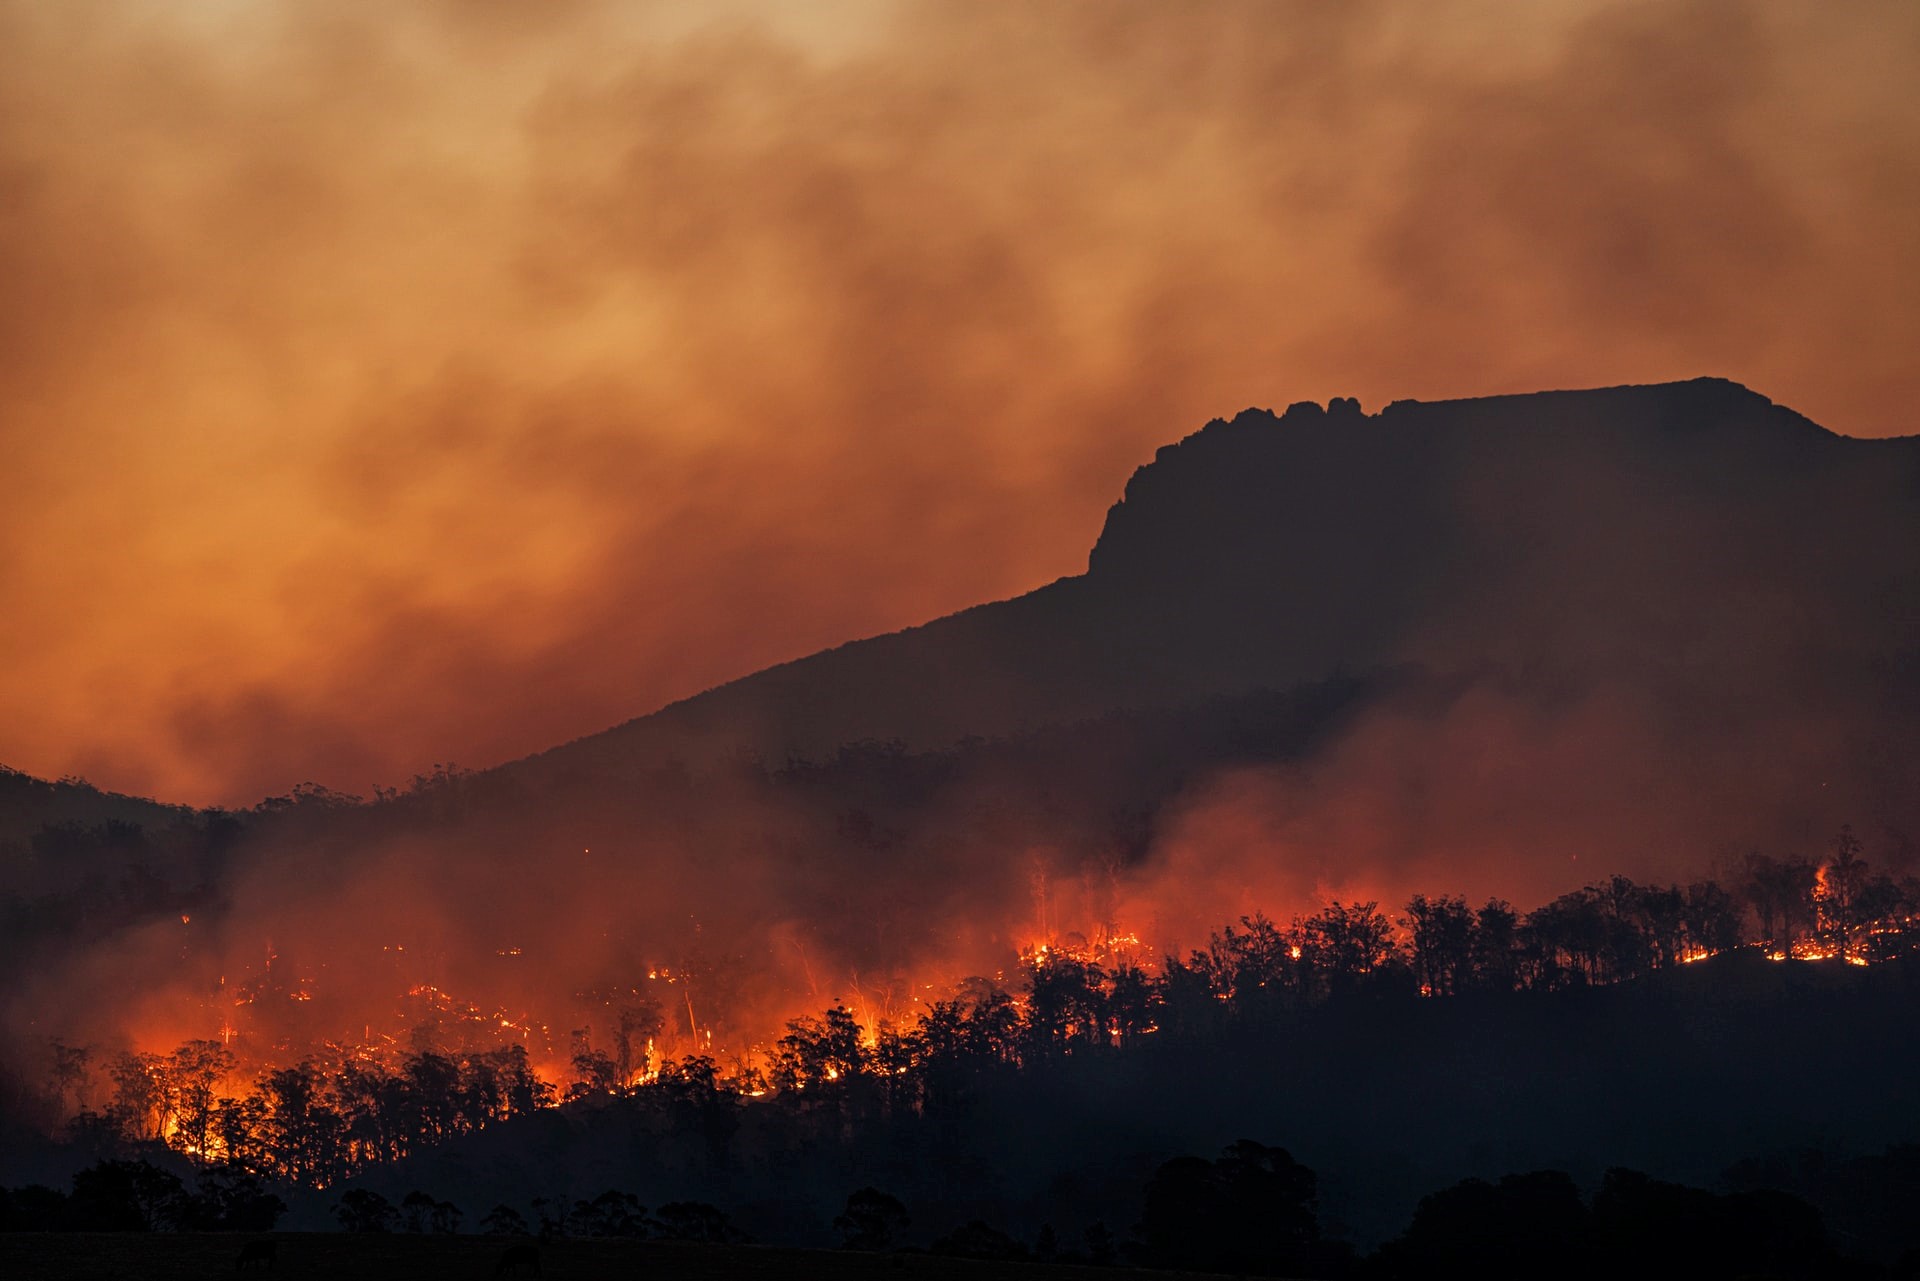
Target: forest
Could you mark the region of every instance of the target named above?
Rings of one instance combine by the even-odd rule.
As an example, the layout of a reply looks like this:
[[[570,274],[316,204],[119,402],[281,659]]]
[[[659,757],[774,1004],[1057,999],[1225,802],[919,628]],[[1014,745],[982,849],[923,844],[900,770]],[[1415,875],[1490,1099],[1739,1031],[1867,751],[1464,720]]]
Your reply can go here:
[[[458,1028],[422,1024],[413,1050],[325,1042],[291,1063],[246,1079],[233,1052],[217,1040],[191,1040],[164,1054],[51,1043],[42,1095],[60,1106],[72,1141],[103,1152],[156,1142],[201,1164],[225,1164],[287,1182],[324,1188],[474,1130],[598,1096],[633,1096],[690,1116],[722,1151],[741,1107],[779,1108],[832,1127],[886,1126],[903,1115],[942,1117],[985,1075],[1039,1069],[1060,1060],[1132,1053],[1145,1039],[1202,1040],[1239,1028],[1258,1029],[1328,1003],[1537,995],[1647,980],[1678,967],[1743,953],[1775,963],[1832,961],[1862,967],[1912,956],[1920,947],[1920,881],[1874,871],[1850,827],[1841,829],[1824,861],[1748,855],[1738,884],[1641,885],[1619,875],[1523,913],[1499,899],[1474,907],[1460,897],[1415,895],[1394,915],[1374,903],[1332,903],[1283,925],[1258,914],[1215,929],[1207,947],[1142,965],[1130,936],[1076,934],[1022,950],[1006,973],[962,979],[949,995],[926,1000],[912,1022],[862,1018],[844,1003],[791,1021],[775,1043],[725,1062],[705,1053],[663,1058],[651,1049],[667,1015],[656,1002],[634,995],[615,1009],[600,1038],[578,1029],[565,1079],[543,1078],[520,1043],[463,1052],[432,1043],[459,1041]]]
[[[6,1222],[17,1227],[264,1229],[302,1198],[347,1230],[475,1231],[554,1238],[620,1236],[723,1242],[742,1238],[737,1212],[760,1239],[895,1245],[908,1216],[903,1203],[874,1186],[835,1215],[779,1203],[783,1181],[808,1171],[939,1170],[930,1199],[951,1213],[993,1201],[995,1140],[1064,1091],[1083,1095],[1129,1073],[1205,1073],[1216,1055],[1259,1062],[1435,1018],[1525,1031],[1531,1020],[1604,1019],[1579,1003],[1618,991],[1640,1038],[1659,1039],[1651,993],[1687,1017],[1745,991],[1746,1018],[1795,1018],[1808,1001],[1867,1000],[1879,1012],[1910,1007],[1920,884],[1875,870],[1851,829],[1842,828],[1819,860],[1748,855],[1734,880],[1656,886],[1615,876],[1523,913],[1507,903],[1415,894],[1398,911],[1335,901],[1283,924],[1256,913],[1214,930],[1206,946],[1143,963],[1126,935],[1068,935],[1024,949],[1000,974],[967,978],[905,1020],[864,1020],[844,1002],[788,1022],[779,1038],[750,1055],[661,1055],[652,1048],[667,1012],[636,996],[595,1029],[580,1029],[564,1076],[542,1074],[519,1043],[459,1050],[459,1028],[424,1023],[414,1049],[326,1043],[251,1077],[221,1041],[193,1040],[160,1054],[51,1043],[38,1096],[64,1113],[63,1146],[84,1167],[67,1194],[27,1185],[9,1193]],[[1218,1159],[1178,1155],[1134,1170],[1136,1178],[1064,1197],[1070,1241],[1048,1221],[1023,1237],[975,1217],[918,1236],[921,1247],[985,1257],[1038,1257],[1238,1271],[1431,1275],[1440,1255],[1515,1276],[1564,1255],[1634,1261],[1635,1216],[1743,1225],[1724,1232],[1808,1276],[1834,1264],[1817,1210],[1762,1178],[1760,1153],[1718,1194],[1615,1168],[1588,1198],[1568,1173],[1521,1172],[1430,1191],[1398,1234],[1374,1225],[1365,1259],[1315,1218],[1314,1174],[1285,1150],[1239,1140]],[[536,1181],[492,1205],[461,1205],[391,1179],[420,1179],[439,1153],[570,1143],[540,1119],[632,1138],[627,1160],[691,1186],[648,1213],[631,1190],[557,1196]],[[1281,1196],[1300,1225],[1288,1247],[1236,1245],[1231,1224],[1170,1244],[1196,1218],[1168,1204],[1259,1205],[1243,1213],[1269,1223]],[[1878,1258],[1897,1259],[1898,1232],[1874,1240]],[[728,1192],[759,1188],[759,1203],[722,1206]],[[1544,1225],[1533,1236],[1511,1238],[1518,1221]],[[1792,983],[1753,998],[1774,976]]]

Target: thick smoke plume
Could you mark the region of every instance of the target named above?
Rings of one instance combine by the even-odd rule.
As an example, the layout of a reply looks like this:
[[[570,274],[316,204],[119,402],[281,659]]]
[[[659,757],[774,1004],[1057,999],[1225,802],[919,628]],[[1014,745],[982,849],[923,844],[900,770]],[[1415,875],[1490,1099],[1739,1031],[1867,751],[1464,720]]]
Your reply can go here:
[[[1105,507],[1152,448],[1227,407],[1336,392],[1384,401],[1726,373],[1858,436],[1911,431],[1920,325],[1920,135],[1912,6],[1671,5],[1350,5],[769,7],[501,6],[52,6],[0,1],[0,442],[13,482],[0,527],[0,759],[193,802],[248,803],[308,778],[359,793],[448,759],[485,765],[551,746],[751,670],[1077,572]],[[1720,510],[1663,498],[1666,475],[1611,469],[1597,446],[1541,458],[1490,455],[1420,491],[1511,567],[1581,565],[1621,626],[1587,630],[1523,574],[1408,578],[1446,601],[1403,635],[1366,611],[1289,628],[1339,658],[1267,683],[1276,699],[1135,716],[1094,701],[1088,725],[999,724],[996,743],[824,746],[815,761],[560,758],[496,775],[426,775],[410,795],[367,808],[304,793],[224,844],[206,826],[87,860],[21,853],[6,1025],[22,1065],[55,1037],[148,1049],[230,1033],[252,1063],[286,1062],[333,1038],[444,1048],[471,1036],[523,1042],[555,1074],[582,1041],[607,1051],[626,1017],[667,1051],[749,1055],[789,1017],[844,999],[870,1024],[1008,971],[1018,948],[1079,937],[1151,961],[1255,910],[1283,919],[1337,897],[1398,907],[1412,891],[1537,902],[1609,874],[1684,880],[1758,850],[1812,856],[1849,820],[1879,867],[1901,869],[1915,821],[1910,703],[1876,709],[1872,674],[1910,662],[1911,574],[1823,687],[1766,687],[1823,600],[1778,592],[1773,569],[1886,546],[1884,569],[1913,553],[1908,474],[1889,468],[1876,491],[1808,476],[1806,516],[1724,544]],[[1289,502],[1357,527],[1283,547],[1291,569],[1370,588],[1387,576],[1339,572],[1408,510],[1296,473]],[[73,878],[126,870],[180,910],[63,920]],[[1706,684],[1726,716],[1700,721],[1647,672],[1737,648]],[[1670,629],[1679,589],[1737,582],[1705,636]],[[1072,684],[1095,645],[1006,683],[1037,700]],[[1703,550],[1657,599],[1635,574]],[[1383,456],[1368,480],[1438,475]]]
[[[1385,400],[1726,373],[1857,435],[1910,429],[1920,328],[1920,134],[1913,6],[1716,3],[1392,4],[705,6],[428,4],[48,4],[0,4],[0,445],[11,485],[0,523],[0,761],[194,802],[249,803],[307,777],[360,793],[449,759],[482,766],[570,738],[771,662],[1020,590],[1077,568],[1104,504],[1155,443],[1227,406],[1338,392]]]

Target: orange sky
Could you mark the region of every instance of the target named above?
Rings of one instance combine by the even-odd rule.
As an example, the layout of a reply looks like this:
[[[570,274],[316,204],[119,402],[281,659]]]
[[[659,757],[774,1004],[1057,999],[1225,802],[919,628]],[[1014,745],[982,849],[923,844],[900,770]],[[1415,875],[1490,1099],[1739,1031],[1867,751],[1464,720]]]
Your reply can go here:
[[[307,3],[0,0],[0,763],[193,802],[245,803],[307,778],[361,793],[446,760],[482,766],[590,732],[762,665],[1078,572],[1107,505],[1154,447],[1238,407],[1353,393],[1365,403],[1723,374],[1858,436],[1920,431],[1920,9],[1912,4],[1596,3],[907,4]]]

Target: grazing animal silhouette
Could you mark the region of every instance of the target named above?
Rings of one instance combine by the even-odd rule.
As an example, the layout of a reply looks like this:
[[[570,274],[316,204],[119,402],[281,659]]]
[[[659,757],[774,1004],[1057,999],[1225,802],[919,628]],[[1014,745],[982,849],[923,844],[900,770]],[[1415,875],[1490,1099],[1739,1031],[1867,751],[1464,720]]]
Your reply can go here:
[[[236,1271],[259,1267],[270,1270],[274,1268],[277,1257],[277,1242],[272,1240],[254,1240],[244,1244],[236,1259]]]
[[[507,1247],[503,1252],[495,1270],[495,1277],[520,1276],[540,1276],[539,1247],[531,1244],[518,1244]]]

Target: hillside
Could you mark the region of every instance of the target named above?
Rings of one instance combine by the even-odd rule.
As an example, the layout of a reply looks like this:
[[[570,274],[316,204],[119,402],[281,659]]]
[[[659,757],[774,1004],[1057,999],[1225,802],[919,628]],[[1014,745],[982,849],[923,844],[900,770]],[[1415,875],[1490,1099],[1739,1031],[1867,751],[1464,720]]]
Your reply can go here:
[[[1736,868],[1748,852],[1820,860],[1845,822],[1875,872],[1910,873],[1920,818],[1920,439],[1847,440],[1728,382],[1704,382],[1390,407],[1370,417],[1349,400],[1215,421],[1139,469],[1094,545],[1087,573],[1022,596],[768,670],[601,734],[478,775],[438,774],[371,806],[305,790],[247,815],[14,844],[4,957],[23,975],[5,1010],[15,1035],[99,1039],[139,1025],[176,1040],[222,1030],[206,994],[229,985],[278,995],[247,1007],[262,1036],[295,1043],[417,1018],[401,994],[508,1012],[549,1052],[653,972],[682,976],[657,990],[671,1036],[749,1042],[837,998],[886,1004],[1001,967],[1035,939],[1133,935],[1147,958],[1206,942],[1207,931],[1256,910],[1284,920],[1336,898],[1400,908],[1414,892],[1539,904],[1613,874],[1669,885]]]
[[[189,816],[76,787],[1,779],[57,827],[5,843],[14,875],[0,906],[8,970],[0,1121],[29,1136],[85,1082],[46,1089],[55,1041],[107,1057],[123,1045],[159,1053],[218,1043],[254,1071],[309,1062],[322,1048],[419,1065],[506,1053],[550,1084],[586,1087],[577,1106],[522,1115],[368,1173],[395,1198],[413,1185],[469,1206],[590,1184],[728,1202],[761,1239],[820,1240],[821,1226],[850,1187],[912,1190],[947,1225],[981,1214],[1030,1234],[1127,1204],[1159,1159],[1249,1135],[1286,1142],[1327,1177],[1325,1210],[1365,1241],[1395,1232],[1421,1194],[1465,1174],[1623,1162],[1707,1183],[1735,1161],[1912,1139],[1899,1087],[1912,1057],[1912,957],[1880,965],[1833,930],[1835,893],[1815,870],[1852,849],[1849,877],[1880,958],[1920,919],[1920,438],[1863,443],[1722,381],[1390,407],[1370,417],[1349,400],[1215,421],[1142,467],[1110,513],[1083,576],[734,682],[586,740],[479,774],[440,770],[375,804],[299,788],[242,816]],[[945,1001],[972,1020],[1025,1008],[1019,1052],[988,1047],[964,1128],[938,1105],[948,1058],[922,1057],[934,1104],[894,1111],[902,1074],[835,1069],[808,1082],[879,1102],[886,1124],[844,1127],[835,1094],[771,1080],[781,1034],[839,1003],[842,1031],[918,1022]],[[1425,1001],[1398,943],[1416,893],[1498,903],[1472,928],[1506,975],[1482,993]],[[621,1083],[647,1063],[707,1061],[773,1092],[740,1105],[753,1174],[730,1166],[731,1123],[696,1108],[657,1146],[658,1099]],[[1043,1020],[1038,959],[1107,957],[1118,1003],[1123,973],[1156,1022],[1116,1034],[1095,1017]],[[1337,1001],[1316,918],[1365,921],[1383,950],[1348,976],[1374,976]],[[1223,926],[1239,922],[1277,968],[1242,974]],[[72,1155],[16,1143],[22,1170]],[[301,1197],[294,1226],[322,1226],[318,1195]],[[1822,966],[1774,965],[1825,941]]]
[[[1093,547],[1087,573],[896,634],[863,640],[751,676],[507,768],[521,779],[755,751],[774,763],[871,737],[925,748],[1131,708],[1166,706],[1400,663],[1517,675],[1557,696],[1602,685],[1629,686],[1696,731],[1733,730],[1773,718],[1878,722],[1879,708],[1899,713],[1899,749],[1910,750],[1920,672],[1920,438],[1868,441],[1839,437],[1735,383],[1704,381],[1434,403],[1398,402],[1368,416],[1351,400],[1218,419],[1138,469]]]
[[[158,826],[190,817],[190,808],[101,790],[81,780],[46,781],[0,765],[0,842],[26,838],[46,827],[73,824],[92,828],[112,823]]]

